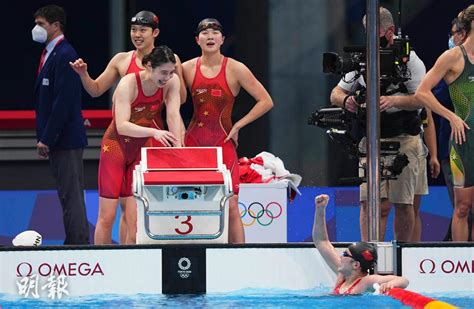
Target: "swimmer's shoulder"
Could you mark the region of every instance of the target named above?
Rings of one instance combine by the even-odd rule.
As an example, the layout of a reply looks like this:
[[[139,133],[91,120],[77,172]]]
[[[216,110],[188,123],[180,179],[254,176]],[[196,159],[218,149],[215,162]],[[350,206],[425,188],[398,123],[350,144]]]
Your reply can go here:
[[[129,51],[127,52],[120,52],[114,55],[112,59],[110,60],[109,65],[118,68],[123,65],[128,65],[130,62],[134,51]]]

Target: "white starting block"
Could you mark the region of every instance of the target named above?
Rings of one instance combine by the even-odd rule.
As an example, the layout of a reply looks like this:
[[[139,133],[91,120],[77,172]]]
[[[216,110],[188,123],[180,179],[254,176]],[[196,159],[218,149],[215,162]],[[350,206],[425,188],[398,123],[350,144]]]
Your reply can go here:
[[[134,169],[133,193],[137,201],[137,233],[136,238],[137,244],[176,243],[228,243],[228,200],[232,195],[232,182],[230,172],[222,162],[222,149],[218,147],[185,147],[181,148],[161,147],[142,148],[140,164]]]

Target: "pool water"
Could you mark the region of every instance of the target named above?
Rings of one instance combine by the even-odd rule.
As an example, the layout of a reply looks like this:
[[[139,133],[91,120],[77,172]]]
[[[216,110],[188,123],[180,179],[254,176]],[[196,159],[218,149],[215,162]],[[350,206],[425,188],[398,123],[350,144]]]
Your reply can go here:
[[[116,307],[131,308],[147,308],[168,307],[191,308],[265,308],[293,308],[297,307],[338,308],[348,307],[352,309],[357,308],[410,308],[402,305],[399,301],[387,296],[372,295],[350,296],[330,296],[328,289],[315,289],[304,291],[272,290],[262,289],[249,289],[230,293],[226,293],[198,295],[160,295],[140,294],[128,296],[111,294],[82,297],[69,297],[58,300],[23,298],[16,296],[0,294],[0,307],[7,308],[38,307],[45,308],[73,307],[104,308]],[[474,308],[474,296],[472,292],[458,292],[446,294],[425,294],[423,295],[447,302],[461,308]]]

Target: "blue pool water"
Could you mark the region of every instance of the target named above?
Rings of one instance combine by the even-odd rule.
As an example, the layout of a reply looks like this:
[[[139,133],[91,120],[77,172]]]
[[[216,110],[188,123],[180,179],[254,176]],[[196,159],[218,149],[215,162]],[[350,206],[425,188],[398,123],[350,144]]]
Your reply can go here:
[[[0,306],[7,308],[39,307],[44,308],[76,307],[101,308],[119,307],[128,308],[147,308],[168,307],[191,308],[253,308],[258,307],[275,308],[313,307],[322,308],[341,308],[345,307],[356,308],[408,308],[398,301],[387,296],[370,295],[354,296],[330,296],[327,289],[319,289],[307,291],[298,291],[253,289],[230,293],[220,294],[192,295],[175,295],[171,296],[161,295],[140,294],[131,296],[115,295],[108,294],[83,297],[70,297],[59,300],[20,298],[16,296],[0,294]],[[474,296],[472,292],[458,292],[446,294],[425,294],[425,295],[451,304],[461,308],[474,308]]]

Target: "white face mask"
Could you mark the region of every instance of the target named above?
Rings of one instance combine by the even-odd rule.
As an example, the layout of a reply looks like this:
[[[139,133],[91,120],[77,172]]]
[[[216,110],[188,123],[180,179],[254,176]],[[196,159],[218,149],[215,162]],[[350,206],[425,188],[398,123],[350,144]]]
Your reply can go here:
[[[456,46],[453,39],[453,36],[451,36],[448,41],[448,48],[450,49],[455,47]]]
[[[45,43],[47,39],[47,30],[42,27],[38,25],[36,25],[32,30],[32,37],[33,41],[40,43]]]

